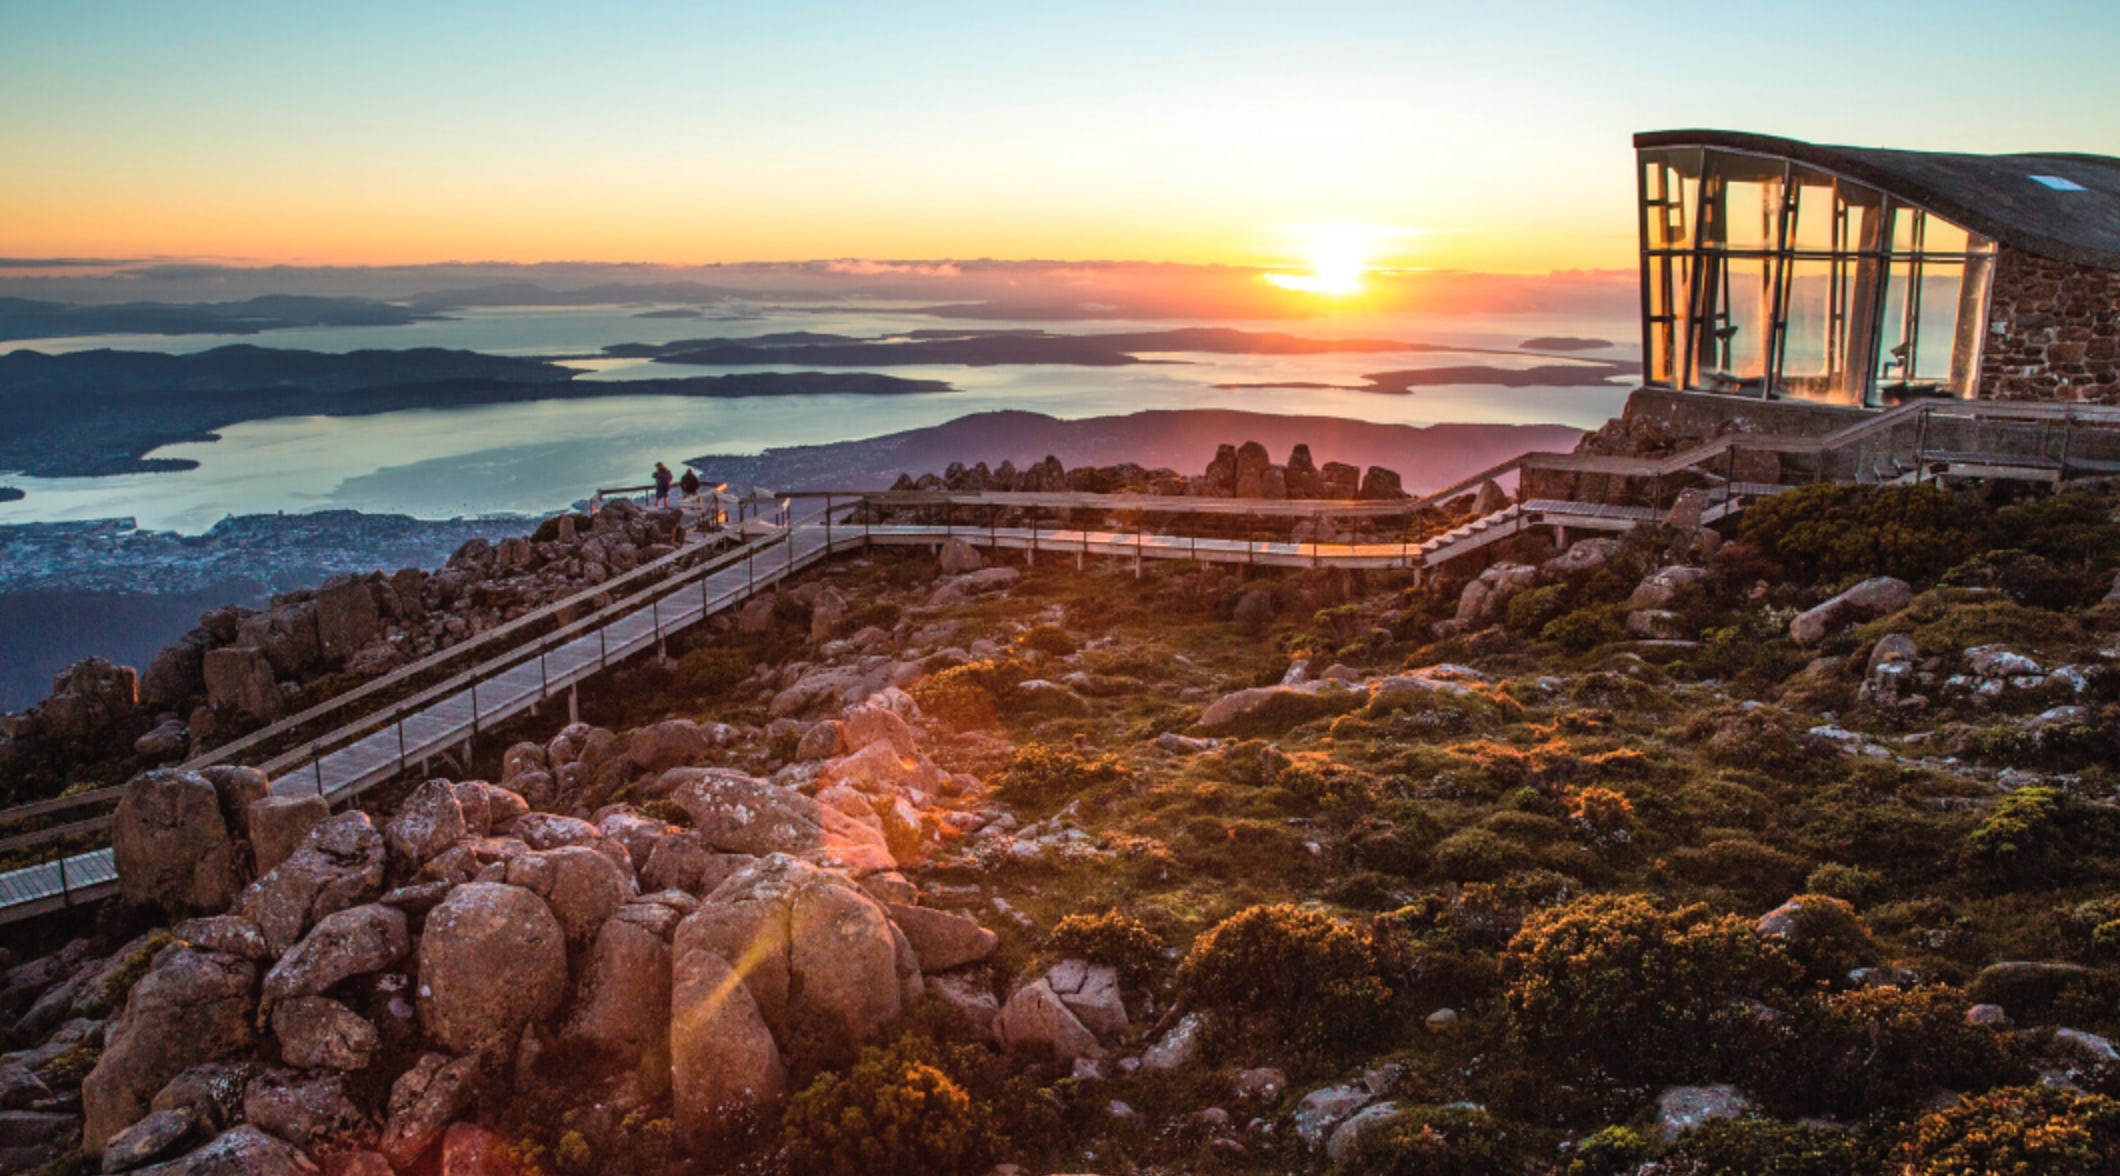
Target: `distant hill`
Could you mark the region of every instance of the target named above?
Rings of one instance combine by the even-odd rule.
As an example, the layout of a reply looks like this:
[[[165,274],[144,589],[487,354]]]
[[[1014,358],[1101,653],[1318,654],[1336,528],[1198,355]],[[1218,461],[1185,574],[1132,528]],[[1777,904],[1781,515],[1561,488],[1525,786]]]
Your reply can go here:
[[[314,326],[394,326],[440,317],[402,306],[367,299],[279,295],[268,295],[237,302],[201,303],[138,302],[104,305],[83,305],[15,298],[0,298],[0,340],[54,338],[122,334],[252,334],[270,330]]]
[[[1560,425],[1445,424],[1424,427],[1355,421],[1335,417],[1204,410],[1165,410],[1066,421],[1032,412],[1006,411],[973,414],[944,424],[858,441],[767,450],[759,455],[707,455],[687,460],[705,476],[743,486],[872,489],[886,487],[901,473],[939,472],[952,461],[1027,464],[1053,454],[1069,467],[1130,462],[1192,474],[1201,472],[1220,444],[1258,440],[1280,461],[1297,442],[1309,445],[1316,462],[1341,461],[1360,466],[1381,465],[1399,472],[1408,491],[1431,489],[1531,450],[1567,451],[1583,431]]]

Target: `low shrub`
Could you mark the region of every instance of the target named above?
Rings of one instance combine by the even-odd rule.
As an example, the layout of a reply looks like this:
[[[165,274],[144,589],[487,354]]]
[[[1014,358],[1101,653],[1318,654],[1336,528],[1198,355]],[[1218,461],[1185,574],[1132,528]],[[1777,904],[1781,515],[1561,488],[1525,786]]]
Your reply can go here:
[[[1320,911],[1284,904],[1249,907],[1216,925],[1197,939],[1180,967],[1180,984],[1186,993],[1205,1006],[1249,1015],[1255,1022],[1246,1029],[1246,1039],[1263,1043],[1278,1041],[1302,1051],[1329,1054],[1374,1045],[1391,1018],[1393,991],[1384,981],[1384,960],[1371,930],[1339,920]]]
[[[1531,865],[1533,855],[1521,845],[1483,828],[1468,828],[1454,833],[1436,845],[1433,854],[1434,869],[1441,878],[1458,882],[1491,882]]]
[[[1624,794],[1612,789],[1593,786],[1582,788],[1575,794],[1568,817],[1569,822],[1585,839],[1598,846],[1609,847],[1627,844],[1632,838],[1634,811],[1632,803]]]
[[[1977,1095],[1917,1120],[1893,1156],[1893,1171],[1901,1176],[2095,1176],[2120,1171],[2120,1102],[2101,1095],[2082,1095],[2047,1086],[2004,1088]]]
[[[1558,583],[1519,593],[1508,601],[1505,611],[1505,622],[1511,631],[1528,636],[1538,636],[1546,625],[1571,611],[1571,593],[1569,584]]]
[[[1825,894],[1805,893],[1790,899],[1783,908],[1794,908],[1776,916],[1786,921],[1786,933],[1781,937],[1788,951],[1812,981],[1832,985],[1844,984],[1847,972],[1878,960],[1882,950],[1864,922],[1848,902]]]
[[[1733,1038],[1745,1023],[1731,1020],[1730,1011],[1744,999],[1773,1000],[1800,981],[1800,970],[1780,945],[1754,934],[1750,921],[1733,915],[1711,916],[1701,904],[1672,910],[1644,895],[1597,895],[1529,915],[1502,955],[1506,1000],[1515,1036],[1528,1047],[1588,1075],[1604,1071],[1630,1081],[1681,1080],[1714,1070],[1717,1060],[1739,1049]]]
[[[1664,1154],[1659,1171],[1668,1176],[1834,1176],[1866,1170],[1858,1140],[1846,1131],[1753,1118],[1713,1119],[1681,1136]]]
[[[674,681],[677,688],[689,696],[722,695],[750,675],[753,666],[749,656],[740,650],[722,646],[707,646],[688,653],[679,659]]]
[[[1064,629],[1054,625],[1039,625],[1028,630],[1019,637],[1017,643],[1020,647],[1053,656],[1063,657],[1076,653],[1080,647]]]
[[[947,1061],[935,1045],[910,1034],[889,1047],[867,1047],[848,1072],[822,1074],[790,1100],[783,1119],[789,1165],[794,1173],[824,1175],[855,1172],[892,1176],[948,1176],[981,1172],[990,1164],[995,1142],[990,1115],[945,1068]]]
[[[1032,805],[1046,805],[1060,803],[1088,788],[1122,778],[1126,772],[1117,758],[1091,755],[1050,744],[1030,743],[1016,749],[995,782],[1002,796],[1014,803]]]
[[[1769,497],[1747,509],[1740,520],[1739,537],[1769,553],[1790,575],[1798,579],[1834,581],[1850,577],[1888,575],[1909,580],[1932,580],[1967,557],[1979,544],[1977,528],[1968,527],[1965,509],[1949,492],[1930,485],[1862,486],[1821,482]]]
[[[1829,861],[1814,868],[1806,878],[1805,890],[1837,898],[1855,906],[1861,906],[1875,900],[1882,892],[1882,881],[1876,874],[1863,868]]]
[[[1606,644],[1627,639],[1627,634],[1617,606],[1602,603],[1573,610],[1545,624],[1538,633],[1542,640],[1553,642],[1575,651],[1585,651]]]
[[[1397,1113],[1362,1132],[1336,1170],[1373,1176],[1502,1176],[1524,1170],[1503,1123],[1482,1107],[1463,1104],[1446,1106],[1419,1106]]]
[[[2114,823],[2110,811],[2087,803],[2057,788],[2041,785],[2021,788],[2000,800],[1967,836],[1966,848],[1974,860],[2012,878],[2049,877],[2058,882],[2078,872],[2084,859],[2110,848]]]
[[[1938,985],[1902,989],[1890,986],[1837,993],[1801,1006],[1781,1024],[1773,1047],[1755,1054],[1758,1070],[1751,1086],[1768,1102],[1790,1112],[1829,1112],[1857,1118],[1881,1111],[1899,1111],[1919,1104],[1940,1088],[1962,1091],[1984,1090],[2023,1077],[2027,1072],[2006,1036],[1989,1027],[1968,1025],[1963,1016],[1970,999],[1959,989]]]
[[[1144,983],[1163,959],[1164,940],[1141,922],[1122,912],[1114,910],[1100,915],[1070,915],[1060,920],[1049,936],[1049,945],[1055,953],[1068,958],[1078,958],[1114,967],[1128,983]]]

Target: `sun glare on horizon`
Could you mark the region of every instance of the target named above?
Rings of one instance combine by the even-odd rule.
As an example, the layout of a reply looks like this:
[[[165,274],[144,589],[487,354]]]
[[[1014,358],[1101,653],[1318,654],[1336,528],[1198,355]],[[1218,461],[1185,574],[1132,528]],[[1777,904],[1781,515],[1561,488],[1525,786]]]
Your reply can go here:
[[[1364,225],[1307,225],[1291,227],[1309,264],[1308,272],[1274,272],[1263,275],[1265,281],[1280,288],[1338,298],[1355,296],[1365,292],[1364,277],[1376,267],[1376,257],[1384,237],[1411,235],[1415,230]]]

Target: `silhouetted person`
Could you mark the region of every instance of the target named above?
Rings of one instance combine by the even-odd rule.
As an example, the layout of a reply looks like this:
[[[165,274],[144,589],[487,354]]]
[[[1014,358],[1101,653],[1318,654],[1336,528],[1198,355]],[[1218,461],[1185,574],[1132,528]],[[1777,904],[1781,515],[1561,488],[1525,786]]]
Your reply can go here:
[[[673,480],[673,475],[664,464],[657,461],[653,475],[654,490],[653,503],[659,507],[667,507],[669,494]]]
[[[701,489],[702,483],[696,471],[688,467],[681,479],[679,485],[683,498],[688,499],[697,497]]]

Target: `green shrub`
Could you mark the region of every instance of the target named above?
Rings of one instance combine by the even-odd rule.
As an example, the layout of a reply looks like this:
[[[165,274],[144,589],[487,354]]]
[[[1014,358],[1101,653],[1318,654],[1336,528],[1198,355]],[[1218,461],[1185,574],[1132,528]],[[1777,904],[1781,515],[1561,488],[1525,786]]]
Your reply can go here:
[[[101,990],[82,1003],[79,1014],[92,1018],[103,1018],[123,1009],[131,990],[149,971],[157,954],[176,940],[174,935],[167,931],[160,931],[150,936],[105,976]]]
[[[1398,1113],[1364,1130],[1336,1170],[1368,1176],[1503,1176],[1523,1170],[1501,1121],[1483,1108],[1467,1104],[1415,1107]]]
[[[1806,872],[1802,859],[1744,837],[1719,837],[1698,849],[1683,849],[1670,854],[1671,865],[1683,876],[1700,884],[1720,886],[1756,901],[1770,901],[1773,896],[1786,893],[1800,882]]]
[[[1967,836],[1967,847],[1973,858],[2005,875],[2021,878],[2043,876],[2058,879],[2076,872],[2083,858],[2109,847],[2112,820],[2109,811],[2090,805],[2059,789],[2042,785],[2025,787],[2005,796]]]
[[[688,695],[718,695],[726,692],[750,675],[753,666],[749,656],[740,650],[722,646],[707,646],[684,655],[678,662],[675,679],[676,686]]]
[[[1578,1143],[1573,1156],[1561,1176],[1634,1176],[1641,1167],[1653,1159],[1660,1149],[1654,1140],[1631,1127],[1614,1125],[1602,1128]]]
[[[932,1043],[909,1035],[888,1047],[869,1046],[847,1073],[824,1073],[791,1099],[783,1118],[789,1163],[793,1172],[826,1176],[855,1172],[892,1176],[947,1176],[982,1172],[990,1164],[995,1141],[990,1115],[945,1068],[946,1060]]]
[[[1485,882],[1494,881],[1531,864],[1532,856],[1522,845],[1482,828],[1467,828],[1454,833],[1435,846],[1433,857],[1434,867],[1438,875],[1450,881],[1465,882]]]
[[[1571,585],[1559,583],[1519,593],[1508,601],[1505,610],[1505,623],[1511,631],[1528,636],[1536,636],[1551,622],[1571,611]]]
[[[1862,919],[1846,901],[1824,894],[1808,893],[1794,896],[1783,908],[1794,908],[1779,916],[1788,922],[1782,943],[1811,980],[1835,986],[1844,983],[1847,972],[1879,959],[1881,949]]]
[[[1631,841],[1635,815],[1632,803],[1624,794],[1612,789],[1592,786],[1580,789],[1575,795],[1568,818],[1570,825],[1594,845],[1607,847],[1623,845]]]
[[[1774,1046],[1756,1055],[1760,1071],[1751,1086],[1772,1104],[1791,1111],[1828,1112],[1859,1118],[1875,1112],[1902,1110],[1929,1098],[1937,1088],[1977,1092],[2020,1077],[2026,1072],[2004,1036],[1989,1027],[1968,1025],[1963,1016],[1970,1001],[1962,990],[1940,985],[1902,989],[1890,986],[1837,993],[1802,1006],[1782,1024]]]
[[[1073,638],[1062,628],[1052,625],[1040,625],[1029,629],[1018,638],[1018,645],[1025,649],[1062,657],[1076,653],[1079,647]]]
[[[1952,1107],[1925,1116],[1914,1124],[1892,1158],[1895,1176],[2097,1176],[2120,1170],[2120,1102],[2101,1095],[2077,1095],[2050,1086],[2004,1088],[1963,1100]]]
[[[1602,604],[1576,609],[1545,624],[1540,631],[1541,639],[1559,644],[1571,650],[1582,651],[1625,639],[1627,635],[1616,605]]]
[[[1078,958],[1114,967],[1128,983],[1144,983],[1163,959],[1164,941],[1141,922],[1122,912],[1114,910],[1101,915],[1071,915],[1061,919],[1050,934],[1049,947],[1063,957]]]
[[[1754,1118],[1725,1118],[1712,1120],[1684,1134],[1664,1155],[1661,1170],[1667,1176],[1842,1176],[1864,1169],[1857,1141],[1846,1131],[1784,1123]]]
[[[1961,561],[1980,545],[1977,530],[1966,525],[1966,510],[1950,493],[1930,485],[1860,486],[1822,482],[1770,497],[1748,508],[1741,517],[1739,537],[1769,553],[1796,579],[1833,581],[1855,576],[1889,575],[1909,580],[1932,580]]]
[[[1126,774],[1123,766],[1115,757],[1093,756],[1050,744],[1030,743],[1016,749],[995,782],[1001,795],[1015,804],[1044,805],[1060,803],[1086,789],[1122,778]]]
[[[1502,956],[1507,1003],[1516,1037],[1532,1049],[1587,1072],[1606,1071],[1626,1079],[1677,1081],[1712,1071],[1716,1059],[1734,1046],[1730,1010],[1743,999],[1772,1000],[1800,980],[1800,971],[1780,945],[1754,934],[1750,921],[1732,915],[1711,917],[1703,905],[1669,909],[1644,895],[1602,895],[1582,898],[1561,908],[1532,912]]]
[[[999,725],[996,698],[1011,692],[1016,684],[1028,676],[1027,669],[1014,659],[1002,661],[988,659],[950,668],[931,675],[915,684],[910,692],[923,711],[960,731],[987,729]]]
[[[1384,959],[1370,929],[1338,920],[1320,911],[1285,904],[1249,907],[1216,925],[1197,939],[1180,967],[1180,987],[1205,1006],[1248,1015],[1257,1023],[1247,1027],[1246,1037],[1266,1043],[1275,1039],[1301,1050],[1329,1054],[1373,1046],[1391,1017],[1393,992],[1384,980]]]
[[[1805,889],[1811,892],[1830,896],[1860,907],[1876,899],[1882,891],[1882,882],[1876,874],[1863,868],[1829,861],[1814,868],[1806,878]]]

